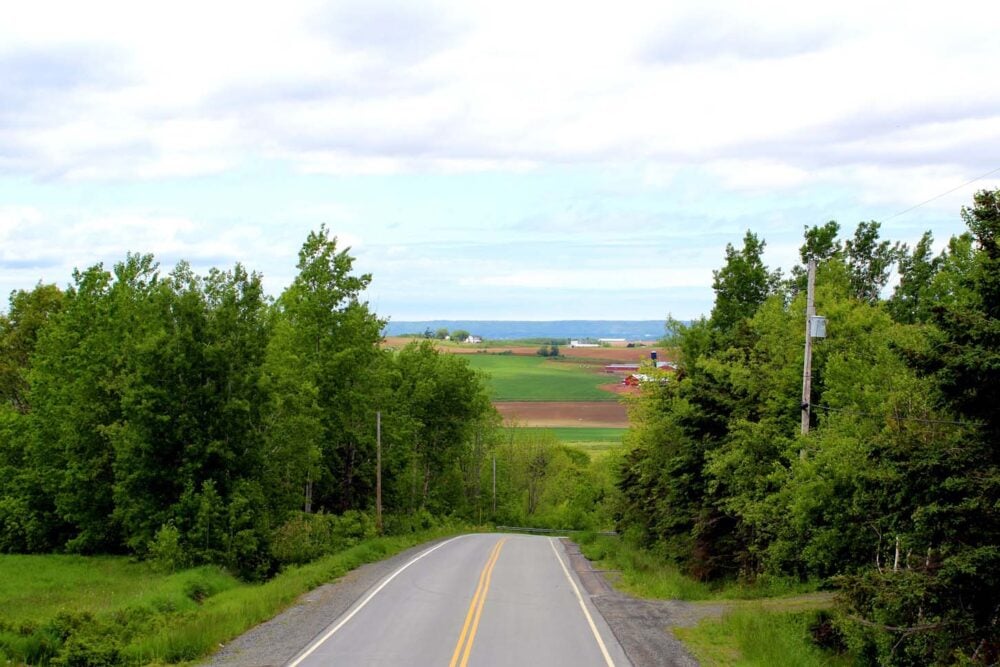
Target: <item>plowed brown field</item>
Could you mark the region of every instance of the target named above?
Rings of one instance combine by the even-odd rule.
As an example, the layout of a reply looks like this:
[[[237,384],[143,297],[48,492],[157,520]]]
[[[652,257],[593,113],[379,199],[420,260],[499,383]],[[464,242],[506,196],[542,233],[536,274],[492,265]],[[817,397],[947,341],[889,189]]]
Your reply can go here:
[[[524,426],[551,427],[594,427],[625,428],[629,425],[625,406],[616,402],[508,402],[504,401],[493,404],[507,422],[515,422]]]

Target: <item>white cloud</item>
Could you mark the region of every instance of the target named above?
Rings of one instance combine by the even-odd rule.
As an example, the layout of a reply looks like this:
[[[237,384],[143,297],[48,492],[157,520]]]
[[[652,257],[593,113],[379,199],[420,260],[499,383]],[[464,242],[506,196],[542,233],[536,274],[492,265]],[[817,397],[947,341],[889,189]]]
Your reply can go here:
[[[462,286],[512,287],[539,289],[618,290],[639,290],[687,287],[703,287],[712,281],[711,271],[696,267],[675,268],[633,267],[624,266],[619,268],[603,269],[550,269],[518,270],[509,273],[465,276],[459,281]]]

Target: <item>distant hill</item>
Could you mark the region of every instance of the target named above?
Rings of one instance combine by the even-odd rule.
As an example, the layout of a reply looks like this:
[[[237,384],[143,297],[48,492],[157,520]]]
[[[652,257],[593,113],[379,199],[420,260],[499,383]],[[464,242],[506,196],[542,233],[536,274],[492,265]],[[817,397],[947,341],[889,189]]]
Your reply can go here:
[[[546,338],[563,339],[602,338],[623,338],[636,341],[645,340],[657,340],[663,337],[665,320],[571,320],[549,321],[459,320],[433,320],[429,321],[390,321],[383,333],[388,336],[423,333],[429,328],[432,332],[442,328],[452,330],[464,330],[486,339],[501,340]]]

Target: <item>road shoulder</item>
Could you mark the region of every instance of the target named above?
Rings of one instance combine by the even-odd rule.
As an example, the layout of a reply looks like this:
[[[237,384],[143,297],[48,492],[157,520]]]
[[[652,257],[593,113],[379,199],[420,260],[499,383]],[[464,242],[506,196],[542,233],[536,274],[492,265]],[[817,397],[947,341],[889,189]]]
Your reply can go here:
[[[696,604],[672,600],[649,600],[633,598],[613,589],[603,573],[595,570],[576,544],[564,537],[561,541],[572,568],[622,647],[634,667],[697,667],[698,663],[669,629],[696,624],[702,617],[722,615],[725,605]]]

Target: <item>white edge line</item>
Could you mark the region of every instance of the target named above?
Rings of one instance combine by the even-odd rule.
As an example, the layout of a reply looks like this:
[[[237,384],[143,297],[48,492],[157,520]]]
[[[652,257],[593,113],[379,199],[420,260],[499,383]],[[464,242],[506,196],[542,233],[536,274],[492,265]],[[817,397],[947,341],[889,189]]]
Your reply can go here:
[[[364,600],[319,639],[312,642],[308,649],[292,662],[288,663],[287,667],[296,667],[321,645],[338,631],[358,613],[377,594],[396,577],[409,567],[434,551],[450,543],[468,535],[459,535],[428,549],[424,551],[402,566],[386,579],[376,588],[364,598]]]
[[[616,667],[614,663],[586,605],[582,596],[566,565],[555,546],[555,542],[556,538],[550,538],[550,544],[557,560],[560,565],[576,596],[603,656],[608,667]]]

